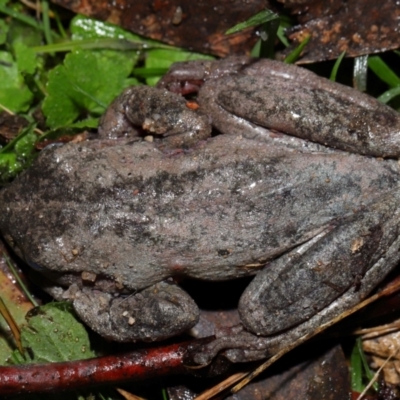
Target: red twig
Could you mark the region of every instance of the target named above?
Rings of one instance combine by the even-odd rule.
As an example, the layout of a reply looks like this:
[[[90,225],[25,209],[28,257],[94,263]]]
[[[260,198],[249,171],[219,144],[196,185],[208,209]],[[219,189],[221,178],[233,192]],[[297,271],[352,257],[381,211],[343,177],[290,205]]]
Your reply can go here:
[[[0,395],[48,392],[59,390],[74,390],[90,386],[138,381],[170,374],[183,373],[187,371],[183,361],[187,351],[192,346],[193,341],[179,344],[137,351],[118,355],[102,357],[78,361],[43,364],[35,364],[16,366],[8,366],[0,367]],[[194,342],[198,344],[199,340]]]

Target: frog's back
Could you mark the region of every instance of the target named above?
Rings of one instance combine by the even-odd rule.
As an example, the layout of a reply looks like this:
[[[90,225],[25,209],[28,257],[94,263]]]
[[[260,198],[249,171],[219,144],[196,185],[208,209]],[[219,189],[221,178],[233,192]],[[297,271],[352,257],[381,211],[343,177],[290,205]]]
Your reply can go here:
[[[389,191],[396,186],[398,171],[395,163],[345,153],[319,154],[284,153],[265,144],[232,135],[217,137],[189,152],[166,155],[147,142],[105,148],[100,141],[80,146],[71,144],[44,152],[33,166],[8,188],[0,193],[0,230],[13,240],[30,263],[58,271],[88,271],[113,277],[117,281],[134,288],[141,288],[170,276],[179,274],[205,279],[226,279],[253,273],[256,267],[312,237],[323,229],[368,204],[380,193]]]

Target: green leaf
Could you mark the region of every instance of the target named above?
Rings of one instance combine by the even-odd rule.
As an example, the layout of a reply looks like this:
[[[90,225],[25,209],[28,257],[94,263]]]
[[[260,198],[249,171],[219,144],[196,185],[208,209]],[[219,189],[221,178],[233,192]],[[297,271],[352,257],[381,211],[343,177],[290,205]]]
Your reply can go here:
[[[157,43],[154,41],[145,39],[138,35],[132,33],[116,25],[80,15],[76,15],[71,21],[70,28],[73,40],[77,40],[97,38],[111,38],[133,40],[140,40],[144,42]]]
[[[0,22],[0,45],[4,44],[6,41],[7,35],[9,28],[9,26],[4,19],[1,19]]]
[[[20,42],[15,42],[14,47],[15,55],[19,72],[25,72],[29,74],[33,74],[35,72],[37,64],[36,54],[31,48],[27,47],[24,43]]]
[[[172,47],[154,40],[148,39],[128,31],[116,25],[80,15],[78,15],[72,19],[70,26],[73,41],[88,41],[91,39],[115,39],[114,44],[111,41],[109,45],[118,46],[118,40],[120,43],[120,49],[125,50],[133,47],[137,49],[158,48],[170,49]],[[132,54],[136,57],[131,59],[135,64],[140,54],[136,52]]]
[[[47,119],[47,124],[50,128],[54,128],[70,124],[80,115],[80,107],[75,103],[74,98],[76,94],[70,84],[69,79],[64,66],[60,64],[49,73],[49,79],[47,85],[47,95],[43,103],[42,110]]]
[[[42,38],[42,34],[41,30],[35,28],[27,25],[17,20],[12,20],[12,21],[9,27],[9,31],[8,35],[7,40],[10,44],[15,44],[15,42],[19,42],[23,43],[28,47],[37,45],[41,44]]]
[[[2,88],[0,83],[0,103],[10,110],[16,113],[26,111],[29,107],[33,98],[32,94],[27,87],[21,85],[18,89],[17,87],[13,88]],[[1,71],[0,74],[1,77]]]
[[[69,361],[94,357],[95,355],[91,349],[88,335],[84,327],[76,318],[72,310],[72,306],[70,303],[54,302],[40,307],[36,308],[27,316],[28,324],[21,328],[21,340],[23,347],[30,350],[29,352],[32,356],[24,360],[16,354],[14,358],[22,363],[29,363],[33,362],[37,363]]]
[[[132,69],[132,63],[130,52],[119,52],[111,50],[92,51],[76,50],[65,57],[64,64],[56,67],[50,72],[47,87],[48,94],[43,102],[43,111],[47,119],[47,124],[52,129],[72,124],[80,116],[87,118],[92,118],[100,115],[111,101],[130,83],[127,79]]]
[[[34,146],[37,140],[37,136],[34,131],[35,125],[31,124],[23,130],[19,135],[0,150],[0,183],[3,183],[14,177],[31,163],[36,154],[35,148]]]
[[[21,74],[19,72],[17,64],[10,53],[2,51],[0,51],[0,104],[16,113],[27,110],[33,98],[32,94],[25,84]]]

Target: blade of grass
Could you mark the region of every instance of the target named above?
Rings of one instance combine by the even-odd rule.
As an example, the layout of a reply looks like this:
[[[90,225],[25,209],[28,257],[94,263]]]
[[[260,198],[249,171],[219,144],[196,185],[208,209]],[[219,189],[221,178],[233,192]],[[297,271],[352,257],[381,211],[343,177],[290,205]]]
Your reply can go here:
[[[271,10],[265,9],[251,17],[247,20],[239,23],[229,29],[225,33],[226,35],[233,34],[250,27],[258,26],[277,19],[279,20],[279,16]]]
[[[5,6],[1,4],[0,5],[0,12],[18,20],[30,26],[43,31],[44,28],[43,28],[42,24],[38,23],[35,19],[22,13],[16,11],[11,8]]]
[[[356,345],[358,349],[362,363],[365,373],[366,376],[369,382],[370,381],[374,378],[374,373],[370,370],[364,351],[362,347],[362,342],[361,338],[357,338],[356,343]],[[373,387],[375,391],[378,391],[378,383],[376,382],[371,386]]]
[[[83,95],[91,100],[99,106],[105,110],[106,110],[107,106],[107,104],[106,104],[95,97],[80,87],[80,86],[73,82],[70,82],[72,87],[77,91]]]
[[[16,270],[14,266],[10,260],[9,257],[4,254],[3,256],[6,261],[7,265],[11,271],[15,279],[21,288],[23,292],[28,299],[32,304],[34,307],[38,307],[38,303],[36,301],[32,296],[30,292],[27,288],[23,281],[21,280],[20,276]]]
[[[285,47],[288,47],[290,44],[286,36],[285,35],[285,30],[291,25],[288,23],[281,19],[279,27],[277,32],[277,36],[281,42]]]
[[[380,96],[377,99],[381,102],[386,104],[387,103],[395,97],[400,95],[400,86],[393,88],[385,92]]]
[[[4,319],[7,323],[13,335],[18,349],[21,353],[22,354],[24,354],[24,350],[21,343],[21,337],[20,330],[18,326],[6,305],[1,297],[0,298],[0,313],[3,317]]]
[[[41,46],[35,46],[31,48],[36,52],[40,53],[65,52],[74,50],[78,47],[82,49],[106,49],[104,48],[119,50],[136,50],[160,48],[171,49],[173,48],[170,46],[161,44],[152,44],[130,41],[125,39],[105,38],[98,38],[94,39],[87,39],[57,43]]]
[[[134,68],[132,72],[132,74],[136,77],[143,78],[147,78],[157,76],[161,76],[165,74],[168,70],[168,68],[155,68],[141,67],[139,68]]]
[[[291,53],[288,54],[284,60],[285,63],[292,64],[298,59],[301,53],[310,40],[311,36],[307,36]]]
[[[279,22],[280,24],[279,18],[275,18],[270,20],[266,23],[260,28],[260,34],[261,40],[259,57],[266,58],[273,58],[274,54],[275,41],[277,36],[277,32],[279,27]]]
[[[351,386],[352,390],[356,392],[361,393],[364,388],[362,377],[362,362],[357,342],[356,342],[353,347],[350,360],[351,368]]]
[[[389,85],[390,88],[392,88],[400,86],[400,79],[390,67],[383,61],[381,57],[377,56],[370,56],[368,60],[368,67],[384,82]]]
[[[330,78],[328,78],[332,81],[336,81],[336,78],[339,67],[345,55],[345,51],[341,53],[337,60],[336,60],[331,72]]]
[[[275,41],[280,22],[279,16],[271,10],[265,9],[254,15],[247,20],[239,23],[226,31],[226,35],[235,33],[248,28],[256,26],[260,26],[260,39],[252,50],[251,55],[257,57],[272,58],[274,54],[274,49]]]
[[[49,8],[48,1],[46,0],[42,0],[41,5],[42,15],[42,19],[45,39],[47,44],[51,44],[53,43],[49,16]]]
[[[58,31],[60,35],[63,39],[67,39],[68,37],[68,36],[62,24],[58,13],[56,12],[54,12],[54,17],[57,25]]]

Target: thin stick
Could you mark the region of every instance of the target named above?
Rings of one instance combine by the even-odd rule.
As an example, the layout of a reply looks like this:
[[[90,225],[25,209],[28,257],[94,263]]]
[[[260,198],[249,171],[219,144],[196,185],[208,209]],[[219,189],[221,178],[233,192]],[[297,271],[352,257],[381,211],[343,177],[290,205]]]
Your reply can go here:
[[[207,400],[226,389],[226,388],[235,383],[240,379],[244,378],[242,381],[231,389],[232,394],[236,393],[271,365],[287,353],[296,347],[343,319],[382,297],[390,295],[400,289],[400,282],[396,282],[396,283],[387,287],[380,292],[374,295],[341,314],[337,317],[320,326],[316,330],[305,335],[300,338],[292,344],[281,350],[251,373],[244,372],[236,374],[219,383],[219,384],[197,396],[194,400]]]
[[[291,350],[335,324],[341,320],[361,309],[380,298],[391,294],[400,289],[400,282],[396,282],[395,284],[389,286],[378,293],[366,299],[360,303],[331,320],[323,324],[314,331],[307,334],[298,339],[298,340],[286,348],[282,350],[268,360],[251,373],[237,385],[231,389],[231,393],[236,393],[276,361]]]

